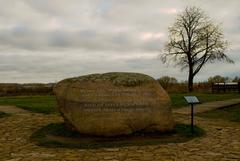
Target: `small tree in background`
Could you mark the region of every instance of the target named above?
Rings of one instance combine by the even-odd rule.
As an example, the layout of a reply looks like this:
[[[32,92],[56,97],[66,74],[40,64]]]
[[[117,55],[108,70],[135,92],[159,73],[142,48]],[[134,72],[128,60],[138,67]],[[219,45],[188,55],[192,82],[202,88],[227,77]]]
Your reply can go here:
[[[188,69],[188,88],[189,92],[193,91],[193,80],[196,75],[206,63],[212,63],[217,60],[226,62],[233,63],[233,62],[229,57],[225,55],[225,51],[227,50],[228,46],[228,42],[224,39],[223,34],[219,26],[215,25],[211,20],[201,9],[194,7],[188,7],[181,13],[177,15],[176,21],[169,29],[169,40],[166,44],[163,52],[159,55],[163,63],[173,63],[176,65],[181,67],[181,69]]]
[[[158,79],[157,80],[161,86],[165,89],[166,89],[171,85],[179,83],[178,82],[176,78],[167,76],[164,76]]]
[[[236,77],[238,76],[234,77],[233,82],[240,82],[240,77]]]
[[[230,82],[231,80],[231,78],[227,77],[223,77],[219,75],[217,75],[213,77],[209,77],[208,79],[208,83],[217,83]]]

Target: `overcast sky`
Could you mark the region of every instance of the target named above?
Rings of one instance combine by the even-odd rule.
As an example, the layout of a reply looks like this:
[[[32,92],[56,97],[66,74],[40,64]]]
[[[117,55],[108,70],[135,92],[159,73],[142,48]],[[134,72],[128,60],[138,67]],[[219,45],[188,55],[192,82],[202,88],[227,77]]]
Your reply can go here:
[[[210,76],[216,75],[231,76],[240,76],[240,0],[128,0],[0,0],[0,82],[55,82],[64,78],[94,73],[100,73],[116,71],[133,72],[137,72],[144,73],[156,78],[166,75],[175,77],[179,80],[187,80],[187,71],[182,71],[177,67],[163,65],[157,57],[163,47],[163,43],[167,41],[167,28],[173,23],[177,13],[181,12],[186,6],[196,6],[202,8],[217,24],[221,22],[226,39],[231,43],[230,49],[226,54],[234,60],[236,64],[226,64],[218,63],[206,65],[202,71],[196,76],[195,81],[201,81],[205,80]]]

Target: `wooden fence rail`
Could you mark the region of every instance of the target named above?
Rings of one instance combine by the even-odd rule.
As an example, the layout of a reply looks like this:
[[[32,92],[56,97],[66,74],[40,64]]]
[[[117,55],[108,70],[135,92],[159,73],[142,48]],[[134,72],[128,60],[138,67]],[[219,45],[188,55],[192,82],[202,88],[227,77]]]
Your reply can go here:
[[[219,92],[224,91],[222,92],[232,91],[239,92],[240,94],[240,82],[225,83],[225,82],[223,83],[212,83],[212,93],[217,92]]]

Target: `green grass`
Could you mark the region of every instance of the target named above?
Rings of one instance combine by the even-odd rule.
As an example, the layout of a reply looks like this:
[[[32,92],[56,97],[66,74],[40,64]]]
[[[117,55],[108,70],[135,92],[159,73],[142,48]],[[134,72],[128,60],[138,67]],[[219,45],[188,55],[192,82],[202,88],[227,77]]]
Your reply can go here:
[[[34,112],[41,113],[49,114],[50,113],[56,113],[57,111],[57,105],[55,96],[51,95],[41,95],[37,96],[24,96],[4,97],[0,97],[0,105],[14,105],[21,108]],[[180,93],[182,94],[176,93],[172,93],[168,94],[170,95],[172,102],[172,107],[175,108],[184,106],[188,106],[183,97],[189,95],[194,95],[198,97],[200,101],[204,103],[205,102],[223,100],[231,99],[236,98],[240,98],[240,94],[236,93],[222,94],[200,93]]]
[[[194,125],[194,133],[192,136],[190,129],[190,125],[180,124],[176,125],[173,131],[164,134],[162,133],[140,133],[140,132],[129,135],[126,135],[114,137],[107,137],[91,136],[80,134],[76,132],[71,131],[65,127],[64,123],[53,123],[43,127],[32,134],[30,138],[33,142],[40,146],[51,147],[55,148],[56,147],[79,148],[85,149],[108,148],[113,147],[134,146],[151,145],[171,143],[179,143],[188,141],[194,138],[203,136],[205,134],[204,130]]]
[[[2,118],[8,116],[10,115],[8,114],[7,114],[4,112],[0,111],[0,118]]]
[[[197,96],[199,100],[203,103],[205,102],[216,101],[220,101],[229,99],[240,98],[240,94],[238,93],[222,93],[218,94],[206,93],[169,93],[170,97],[172,101],[172,107],[174,108],[186,106],[188,105],[184,99],[184,96],[187,96],[192,95]]]
[[[236,106],[220,109],[215,110],[208,112],[200,114],[198,114],[198,116],[203,117],[214,119],[222,119],[230,121],[239,122],[240,122],[240,105],[236,105]]]
[[[0,105],[14,105],[18,107],[22,108],[26,110],[33,111],[31,112],[43,113],[47,114],[56,112],[56,100],[55,96],[47,95],[40,95],[38,96],[23,96],[5,97],[0,97]]]

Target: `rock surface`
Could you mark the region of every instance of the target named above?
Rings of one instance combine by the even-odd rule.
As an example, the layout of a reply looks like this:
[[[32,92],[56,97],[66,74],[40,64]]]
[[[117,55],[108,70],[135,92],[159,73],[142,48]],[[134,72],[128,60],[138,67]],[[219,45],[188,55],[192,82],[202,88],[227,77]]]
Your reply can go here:
[[[139,131],[144,131],[148,132],[157,131],[165,132],[170,130],[174,127],[174,123],[170,107],[170,100],[168,95],[158,83],[158,82],[149,76],[136,73],[107,73],[103,74],[95,74],[62,80],[55,86],[54,91],[56,95],[60,112],[64,118],[66,123],[81,133],[93,135],[110,136],[129,134]]]

